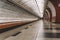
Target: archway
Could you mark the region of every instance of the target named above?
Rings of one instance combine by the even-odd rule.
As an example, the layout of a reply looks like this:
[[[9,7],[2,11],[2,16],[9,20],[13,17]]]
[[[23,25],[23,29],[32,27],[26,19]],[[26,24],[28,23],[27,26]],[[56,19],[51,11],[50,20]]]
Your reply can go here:
[[[50,16],[49,17],[48,19],[52,22],[55,22],[56,20],[56,11],[54,5],[53,6],[52,2],[49,1],[45,10],[46,13],[47,11],[48,16],[46,17]]]
[[[55,22],[56,20],[56,11],[54,5],[53,6],[52,2],[49,1],[47,7],[51,10],[52,16],[52,22]],[[50,16],[51,16],[51,15],[50,14]]]

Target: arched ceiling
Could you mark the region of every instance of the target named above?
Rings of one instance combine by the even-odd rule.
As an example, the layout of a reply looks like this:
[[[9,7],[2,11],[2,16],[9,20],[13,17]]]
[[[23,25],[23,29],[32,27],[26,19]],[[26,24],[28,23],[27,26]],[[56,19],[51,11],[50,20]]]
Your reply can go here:
[[[28,14],[30,13],[26,11],[21,8],[19,8],[13,5],[11,5],[7,3],[4,2],[7,0],[0,0],[0,23],[5,22],[18,21],[28,21],[37,20],[38,18],[30,14]]]
[[[46,0],[45,1],[43,0],[7,0],[14,3],[27,10],[35,15],[40,16],[38,17],[43,17],[44,5]]]

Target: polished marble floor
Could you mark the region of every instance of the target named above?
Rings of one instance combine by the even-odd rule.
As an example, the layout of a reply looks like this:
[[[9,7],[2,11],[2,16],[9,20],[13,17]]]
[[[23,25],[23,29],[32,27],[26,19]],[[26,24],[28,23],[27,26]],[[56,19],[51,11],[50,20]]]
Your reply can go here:
[[[43,21],[43,20],[40,20],[23,26],[22,27],[28,27],[22,30],[21,30],[21,27],[14,29],[15,31],[12,30],[10,32],[9,31],[1,34],[0,34],[1,36],[0,36],[0,40],[60,40],[60,24],[51,23],[51,22]],[[16,34],[14,34],[16,30],[18,31],[17,35]],[[9,33],[14,35],[9,35]],[[7,36],[6,36],[7,35]],[[8,35],[9,35],[9,36]],[[5,36],[5,37],[4,37]],[[2,38],[2,39],[1,39]]]

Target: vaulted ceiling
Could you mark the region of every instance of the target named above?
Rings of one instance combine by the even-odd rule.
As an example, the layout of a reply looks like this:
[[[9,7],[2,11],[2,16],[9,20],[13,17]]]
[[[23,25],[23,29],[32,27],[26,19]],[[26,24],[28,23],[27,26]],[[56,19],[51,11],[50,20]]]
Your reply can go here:
[[[27,10],[33,14],[39,16],[39,17],[43,17],[43,15],[45,3],[46,0],[45,1],[43,0],[7,0],[14,3],[23,8]]]

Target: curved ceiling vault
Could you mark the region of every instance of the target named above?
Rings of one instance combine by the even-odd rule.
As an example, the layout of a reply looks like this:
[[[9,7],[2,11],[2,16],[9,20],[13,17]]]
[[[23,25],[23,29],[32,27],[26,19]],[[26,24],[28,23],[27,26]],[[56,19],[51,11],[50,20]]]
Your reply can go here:
[[[35,15],[40,16],[38,17],[43,17],[44,4],[44,0],[7,0],[14,3],[27,10]]]
[[[0,23],[8,22],[17,21],[28,21],[37,20],[38,18],[30,14],[24,10],[20,8],[18,8],[12,5],[10,5],[4,2],[4,0],[2,1],[0,0]],[[7,0],[5,0],[5,1],[6,1]]]

